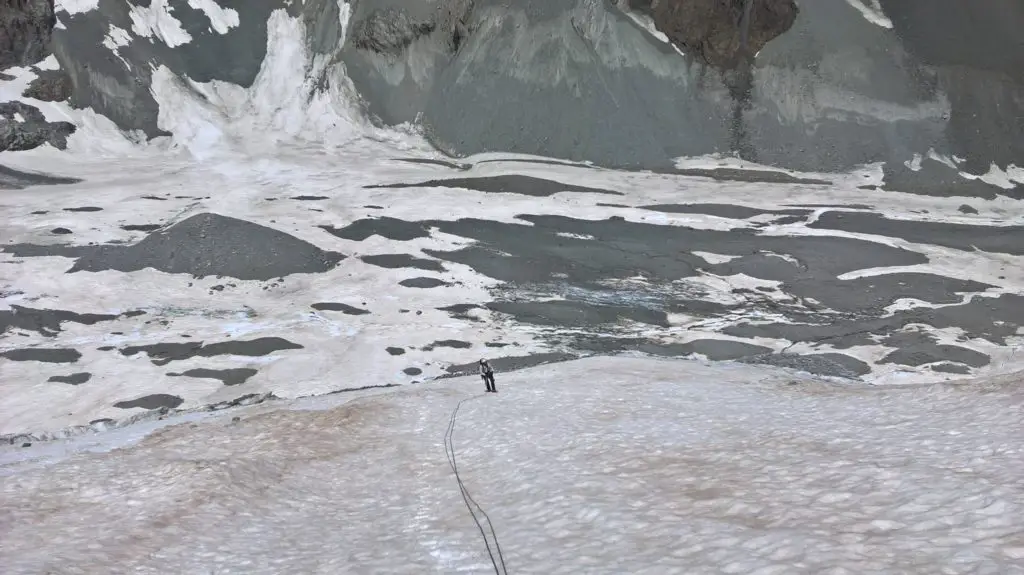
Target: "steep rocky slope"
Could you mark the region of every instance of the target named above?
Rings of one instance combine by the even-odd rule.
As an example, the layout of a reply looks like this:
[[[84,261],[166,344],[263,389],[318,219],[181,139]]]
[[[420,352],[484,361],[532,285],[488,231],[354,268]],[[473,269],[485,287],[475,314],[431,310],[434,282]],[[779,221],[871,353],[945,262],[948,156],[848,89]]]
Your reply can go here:
[[[51,32],[55,23],[53,0],[5,0],[0,7],[0,71],[11,66],[22,66],[34,64],[48,55]]]
[[[128,1],[98,0],[94,3],[58,1],[50,46],[62,69],[36,81],[27,96],[93,109],[126,130],[152,138],[170,133],[160,125],[153,76],[161,68],[190,85],[221,81],[247,88],[254,81],[266,54],[268,17],[277,9],[302,18],[308,32],[295,62],[309,73],[308,93],[351,82],[359,92],[365,112],[383,124],[417,123],[436,146],[452,155],[507,151],[589,161],[612,167],[671,169],[676,158],[714,153],[733,154],[765,164],[810,171],[843,171],[865,163],[886,162],[891,179],[905,178],[903,164],[933,150],[947,162],[927,162],[912,179],[937,187],[961,170],[977,173],[1024,162],[1024,41],[1018,31],[1024,24],[1024,8],[1013,0],[968,4],[947,0],[818,0],[814,2],[728,0],[376,0]],[[6,65],[31,63],[46,54],[53,11],[45,0],[17,0],[0,21]]]

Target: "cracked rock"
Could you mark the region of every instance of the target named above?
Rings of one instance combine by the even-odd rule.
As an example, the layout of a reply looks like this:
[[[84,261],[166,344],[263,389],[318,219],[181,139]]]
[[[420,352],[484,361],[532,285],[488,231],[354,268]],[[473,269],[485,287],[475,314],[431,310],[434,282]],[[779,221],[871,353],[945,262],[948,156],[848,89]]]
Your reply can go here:
[[[629,0],[629,8],[649,14],[652,18],[658,30],[666,34],[675,43],[698,55],[711,66],[723,69],[732,69],[751,58],[770,41],[789,30],[796,20],[799,11],[795,0]]]
[[[63,121],[55,122],[48,122],[43,114],[35,107],[19,102],[7,102],[0,104],[0,151],[21,151],[34,149],[44,144],[48,143],[61,150],[66,149],[67,145],[67,137],[74,133],[76,128],[72,123]]]
[[[413,20],[402,10],[391,7],[376,10],[358,26],[353,35],[353,44],[358,48],[382,54],[398,55],[415,40],[420,37],[432,33],[435,28],[435,23],[431,22]]]

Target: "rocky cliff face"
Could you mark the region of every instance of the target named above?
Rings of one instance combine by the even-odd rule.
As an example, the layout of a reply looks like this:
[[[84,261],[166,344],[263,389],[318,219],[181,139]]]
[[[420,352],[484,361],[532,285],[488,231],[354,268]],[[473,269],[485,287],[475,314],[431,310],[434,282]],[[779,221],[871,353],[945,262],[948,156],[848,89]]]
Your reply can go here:
[[[671,41],[695,54],[711,66],[722,69],[734,68],[751,59],[770,41],[788,31],[796,20],[799,11],[794,0],[629,0],[630,8],[648,14],[653,20],[658,30],[664,33]]]
[[[0,103],[0,151],[14,151],[29,150],[48,143],[59,149],[65,149],[67,145],[67,137],[76,131],[76,127],[68,122],[48,122],[40,111],[35,107],[18,102]]]
[[[190,0],[97,0],[97,8],[72,14],[57,7],[61,26],[52,31],[52,50],[68,79],[39,80],[30,89],[33,98],[69,100],[74,107],[88,107],[112,119],[119,127],[153,137],[167,133],[158,126],[159,107],[152,94],[154,66],[195,82],[219,80],[245,87],[251,85],[265,59],[270,15],[278,10],[306,24],[306,67],[319,90],[344,79],[327,77],[320,62],[342,63],[368,115],[384,124],[417,123],[440,149],[456,155],[499,150],[589,161],[610,167],[669,169],[677,157],[715,153],[736,154],[761,163],[809,171],[838,171],[880,161],[896,166],[930,150],[965,159],[963,167],[981,173],[991,165],[1024,164],[1024,35],[1024,6],[1016,0],[965,3],[954,0],[736,0],[348,0],[216,0],[197,9]],[[3,20],[5,38],[29,38],[16,53],[19,63],[43,54],[48,28],[26,23],[53,21],[45,1],[17,0],[23,15]],[[235,20],[218,22],[210,10],[234,13]]]
[[[49,55],[52,31],[56,22],[53,0],[5,0],[0,7],[0,70],[12,67],[26,67],[37,63]],[[48,143],[59,149],[65,149],[69,135],[75,132],[76,127],[68,122],[49,122],[38,108],[22,102],[0,102],[0,152],[28,150]],[[66,78],[58,71],[41,71],[24,95],[31,98],[52,101],[67,99],[69,93]]]
[[[55,24],[54,7],[54,0],[4,0],[0,6],[0,70],[14,66],[25,66],[34,64],[49,55],[49,48],[51,32]]]
[[[860,0],[820,0],[798,4],[792,0],[480,0],[473,2],[404,0],[354,0],[352,30],[377,30],[404,39],[384,53],[365,40],[349,42],[341,55],[370,112],[386,124],[419,121],[438,147],[456,155],[488,151],[510,151],[590,161],[613,167],[667,168],[679,156],[727,152],[766,164],[811,171],[846,170],[865,163],[884,162],[899,164],[930,149],[967,159],[966,168],[986,172],[990,162],[1024,164],[1024,131],[1016,114],[1024,87],[1011,73],[1024,52],[1013,25],[976,26],[970,35],[953,31],[959,21],[971,21],[976,12],[997,13],[1000,20],[1024,27],[1024,15],[1007,0],[990,5],[958,4],[945,15],[925,0],[905,2],[893,11],[894,28],[882,12],[868,18]],[[431,24],[445,11],[459,13],[459,41]],[[672,45],[664,43],[637,21],[645,17]],[[394,26],[380,26],[380,18],[393,18]],[[983,35],[985,47],[967,47]],[[422,22],[415,32],[395,32]],[[889,11],[895,0],[881,2]]]
[[[910,53],[933,71],[936,85],[949,98],[950,112],[946,131],[953,153],[966,158],[970,171],[985,172],[991,162],[1004,166],[1008,164],[1024,165],[1024,32],[1024,2],[1010,0],[981,3],[962,2],[955,0],[879,0],[892,23],[894,30]]]

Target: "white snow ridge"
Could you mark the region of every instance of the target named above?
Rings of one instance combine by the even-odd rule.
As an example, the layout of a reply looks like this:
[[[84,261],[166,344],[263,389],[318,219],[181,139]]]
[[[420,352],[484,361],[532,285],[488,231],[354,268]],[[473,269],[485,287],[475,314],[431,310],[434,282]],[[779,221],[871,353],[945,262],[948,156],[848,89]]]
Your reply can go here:
[[[653,15],[590,0],[547,20],[559,3],[438,1],[363,3],[329,0],[262,2],[57,0],[64,22],[45,61],[1,70],[0,93],[0,239],[0,575],[131,573],[349,574],[1024,575],[1024,247],[1023,169],[1002,161],[985,173],[947,150],[900,148],[900,158],[819,173],[756,163],[710,148],[643,172],[523,153],[441,154],[445,138],[422,120],[383,127],[376,116],[419,105],[440,125],[475,93],[550,94],[569,82],[574,102],[606,99],[628,119],[633,104],[682,109],[691,133],[716,132],[718,121],[797,121],[779,132],[804,154],[800,133],[841,131],[847,114],[893,139],[913,121],[941,118],[947,97],[928,84],[937,104],[867,102],[831,88],[793,83],[789,51],[840,42],[818,68],[852,85],[883,70],[924,69],[907,52],[846,46],[862,29],[887,42],[901,42],[876,0],[802,2],[794,34],[765,47],[747,104],[725,115],[704,113],[731,95],[722,78],[662,45]],[[661,134],[625,133],[606,147],[599,137],[566,129],[564,141],[609,151],[659,149],[675,126]],[[698,98],[663,98],[633,79],[652,78],[701,91]],[[807,34],[832,14],[853,15],[849,34]],[[493,121],[550,117],[494,100]],[[900,65],[851,67],[837,54],[893,57]],[[475,371],[482,356],[495,365],[497,393],[487,393]],[[817,125],[799,98],[812,96],[831,118]],[[765,106],[765,94],[785,95],[792,108]],[[523,128],[497,137],[528,142]],[[610,131],[629,124],[605,114]],[[100,55],[67,53],[93,44]]]

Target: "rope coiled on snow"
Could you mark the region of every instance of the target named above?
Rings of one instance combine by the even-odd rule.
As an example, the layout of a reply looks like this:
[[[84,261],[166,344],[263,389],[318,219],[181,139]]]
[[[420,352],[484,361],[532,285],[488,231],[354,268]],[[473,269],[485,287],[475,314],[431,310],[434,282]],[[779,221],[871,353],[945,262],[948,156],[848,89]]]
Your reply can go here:
[[[507,571],[496,533],[489,517],[482,507],[475,501],[463,482],[459,474],[453,439],[457,415],[463,403],[472,399],[476,399],[485,396],[483,394],[464,399],[459,402],[452,413],[449,425],[444,438],[445,449],[449,464],[455,476],[464,502],[479,530],[484,540],[485,546],[496,575],[507,575]],[[491,540],[493,540],[494,549],[492,552]],[[483,516],[483,523],[478,517]],[[486,530],[483,524],[486,523]]]

